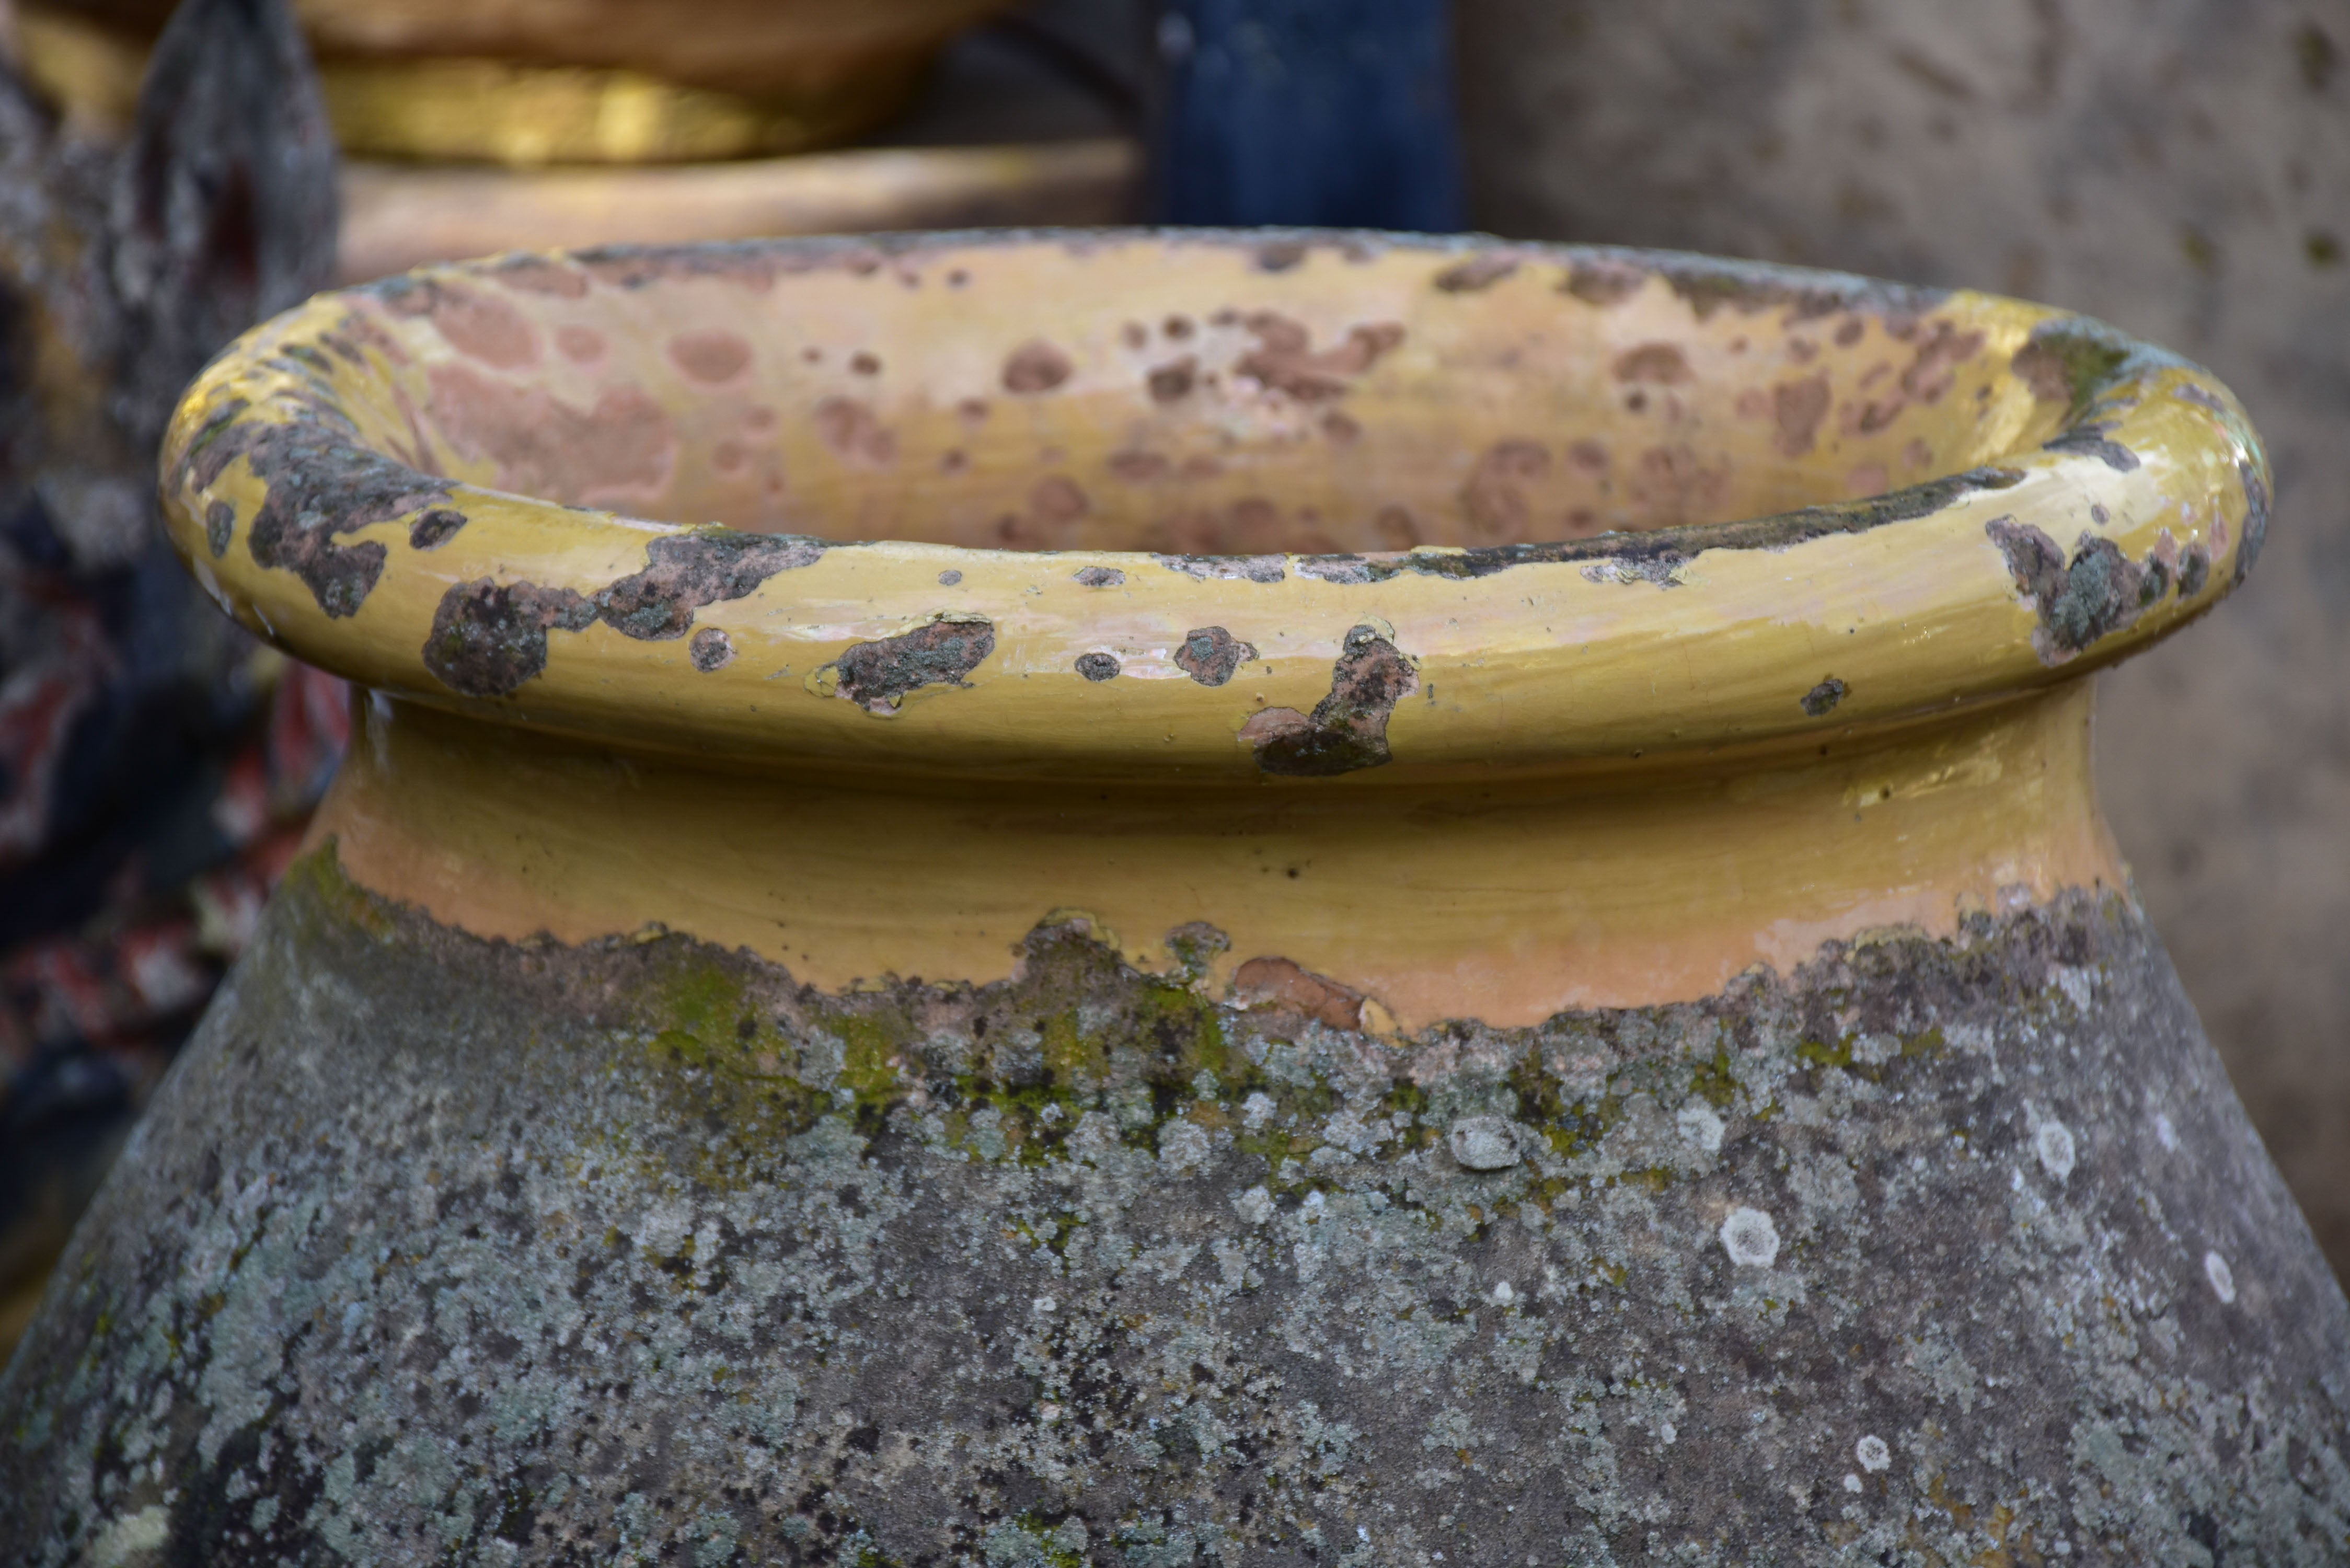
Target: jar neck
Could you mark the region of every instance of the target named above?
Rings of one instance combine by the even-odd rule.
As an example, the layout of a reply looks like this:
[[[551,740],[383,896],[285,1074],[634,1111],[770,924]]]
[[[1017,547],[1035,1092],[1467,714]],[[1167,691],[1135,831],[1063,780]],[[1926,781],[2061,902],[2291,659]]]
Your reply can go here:
[[[1081,918],[1141,970],[1201,965],[1212,987],[1297,986],[1375,1029],[1414,1030],[1449,1018],[1526,1026],[1566,1008],[1645,1005],[1700,997],[1758,963],[1787,973],[1827,942],[1898,926],[1949,936],[1970,911],[2043,902],[2068,888],[2121,888],[2126,875],[2095,805],[2090,752],[2091,684],[2081,680],[1996,708],[1762,754],[1680,758],[1543,779],[1382,786],[1373,778],[1170,790],[776,776],[609,750],[378,698],[363,701],[348,759],[313,828],[356,883],[480,937],[575,943],[663,929],[754,953],[834,992],[890,976],[984,984],[1011,973],[1021,940],[1038,924]]]

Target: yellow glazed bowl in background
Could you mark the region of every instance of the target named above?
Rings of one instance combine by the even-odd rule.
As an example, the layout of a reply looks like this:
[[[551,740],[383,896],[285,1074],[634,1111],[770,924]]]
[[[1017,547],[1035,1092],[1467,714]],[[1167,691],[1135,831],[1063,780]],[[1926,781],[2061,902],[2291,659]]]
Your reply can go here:
[[[319,62],[323,93],[338,145],[347,155],[514,164],[671,162],[795,152],[847,140],[884,122],[905,107],[935,52],[957,33],[1006,6],[1003,0],[296,0],[294,10]],[[24,5],[18,21],[26,68],[37,85],[79,117],[100,125],[129,125],[148,50],[172,11],[169,0],[52,0]]]

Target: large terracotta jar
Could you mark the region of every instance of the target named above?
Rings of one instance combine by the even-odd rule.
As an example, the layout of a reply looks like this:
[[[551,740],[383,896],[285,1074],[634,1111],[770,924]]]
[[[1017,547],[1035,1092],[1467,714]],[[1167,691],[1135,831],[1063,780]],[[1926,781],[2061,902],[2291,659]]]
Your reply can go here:
[[[506,257],[322,297],[250,336],[192,389],[165,454],[164,497],[191,569],[240,621],[372,693],[313,844],[80,1232],[0,1393],[0,1539],[29,1563],[2340,1563],[2350,1552],[2345,1304],[2227,1086],[2100,823],[2088,766],[2092,671],[2208,610],[2251,566],[2267,518],[2264,458],[2233,399],[2200,370],[2088,321],[2010,301],[1667,255],[1358,236],[1096,234]]]

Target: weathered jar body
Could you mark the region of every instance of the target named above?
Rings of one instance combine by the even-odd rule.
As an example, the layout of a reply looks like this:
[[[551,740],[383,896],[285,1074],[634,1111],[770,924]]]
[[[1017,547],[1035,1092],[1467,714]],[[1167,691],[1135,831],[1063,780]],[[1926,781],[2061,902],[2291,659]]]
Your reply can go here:
[[[326,297],[255,335],[193,389],[167,454],[165,496],[192,567],[239,618],[373,691],[313,846],[82,1231],[0,1393],[0,1538],[33,1561],[1107,1563],[2337,1562],[2350,1552],[2350,1332],[2342,1298],[2229,1090],[2095,815],[2085,674],[2210,607],[2249,566],[2265,524],[2265,465],[2237,407],[2208,376],[2089,323],[2008,302],[1655,255],[1326,236],[1105,235],[513,257]]]

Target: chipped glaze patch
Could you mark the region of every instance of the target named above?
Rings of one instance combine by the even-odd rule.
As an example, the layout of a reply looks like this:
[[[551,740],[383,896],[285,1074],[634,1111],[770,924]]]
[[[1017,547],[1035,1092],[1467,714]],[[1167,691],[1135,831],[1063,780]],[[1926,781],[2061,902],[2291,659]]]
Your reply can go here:
[[[2076,656],[2098,639],[2126,628],[2169,591],[2175,580],[2171,566],[2159,548],[2142,562],[2131,561],[2113,541],[2084,532],[2069,563],[2055,541],[2039,528],[2001,517],[1985,524],[1986,533],[2000,546],[2018,589],[2040,618],[2040,627],[2033,634],[2033,647],[2044,663],[2058,664]],[[2177,578],[2183,597],[2188,592],[2184,573]],[[2193,570],[2197,587],[2201,587],[2203,570]]]
[[[806,566],[820,557],[827,546],[814,540],[747,535],[716,528],[652,540],[646,547],[647,566],[639,572],[613,582],[595,596],[600,617],[625,636],[642,640],[660,640],[684,635],[700,607],[745,597],[778,573]]]
[[[1202,686],[1220,687],[1228,684],[1240,666],[1259,657],[1255,645],[1236,639],[1222,626],[1190,629],[1173,657],[1177,665],[1194,680]]]
[[[983,619],[943,617],[920,628],[891,638],[855,644],[834,663],[824,666],[809,677],[810,689],[822,695],[837,696],[882,718],[894,715],[910,695],[930,686],[965,687],[967,677],[995,650],[994,626]]]
[[[1799,705],[1806,715],[1813,718],[1822,718],[1833,711],[1847,694],[1848,689],[1845,682],[1831,674],[1824,678],[1801,698]]]
[[[633,640],[666,640],[686,635],[700,607],[744,597],[777,573],[806,566],[821,556],[825,546],[816,542],[703,530],[652,539],[645,547],[647,566],[585,597],[567,588],[482,579],[451,586],[440,601],[425,647],[424,665],[447,689],[470,697],[504,697],[538,677],[546,669],[548,630],[580,631],[599,619]],[[697,669],[712,671],[733,659],[732,645],[720,631],[714,643],[697,639],[692,655]],[[419,517],[418,531],[437,517],[455,522],[421,549],[444,544],[465,519],[445,510]]]
[[[470,697],[506,697],[540,674],[547,665],[548,630],[579,631],[598,618],[594,604],[568,588],[548,587],[526,581],[503,584],[485,578],[451,586],[442,599],[424,648],[423,659],[430,671],[450,690]]]
[[[1266,708],[1251,716],[1240,731],[1240,739],[1252,747],[1258,767],[1266,774],[1305,777],[1327,776],[1381,765],[1390,760],[1386,731],[1396,703],[1419,688],[1413,663],[1378,628],[1367,625],[1350,629],[1332,672],[1330,691],[1308,715],[1288,708]]]
[[[411,548],[421,551],[435,549],[447,543],[467,522],[463,513],[445,507],[435,507],[421,513],[410,526],[409,542]]]

